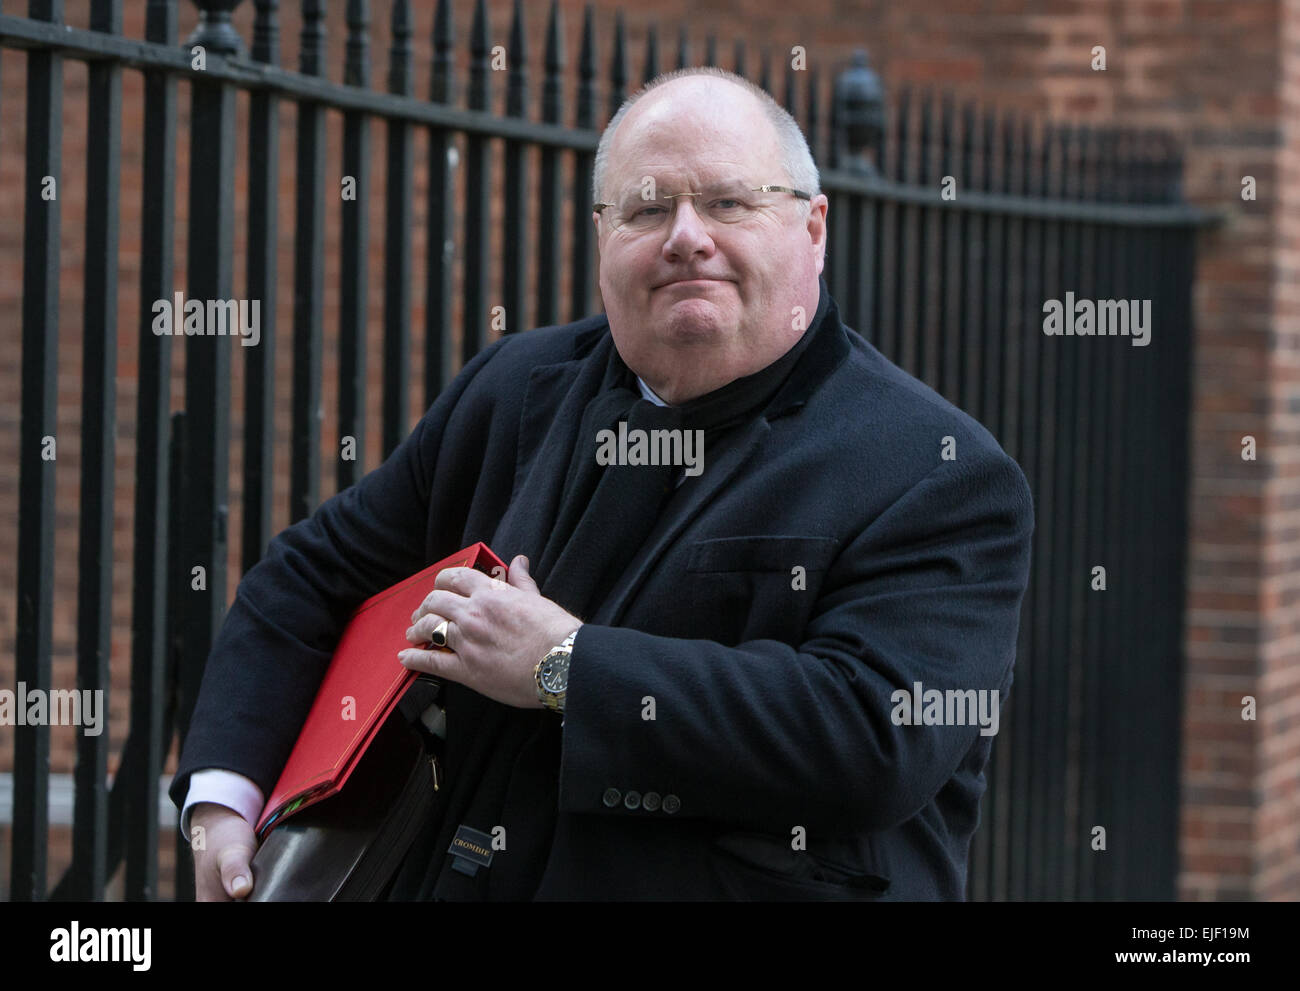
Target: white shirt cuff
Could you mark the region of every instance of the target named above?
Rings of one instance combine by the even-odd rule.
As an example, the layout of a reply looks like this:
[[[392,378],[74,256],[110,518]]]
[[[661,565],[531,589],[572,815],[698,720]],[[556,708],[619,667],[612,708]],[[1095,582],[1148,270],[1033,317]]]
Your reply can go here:
[[[211,767],[192,774],[180,819],[180,830],[188,843],[190,839],[189,819],[192,806],[201,802],[209,802],[227,807],[239,814],[251,825],[255,826],[265,804],[265,799],[259,787],[250,779],[236,772]]]

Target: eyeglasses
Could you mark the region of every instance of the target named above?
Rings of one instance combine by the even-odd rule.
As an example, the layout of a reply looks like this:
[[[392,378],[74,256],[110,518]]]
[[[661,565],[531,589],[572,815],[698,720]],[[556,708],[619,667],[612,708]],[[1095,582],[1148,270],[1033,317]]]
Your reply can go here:
[[[709,187],[700,192],[648,195],[644,186],[635,187],[613,203],[594,203],[593,208],[608,220],[614,230],[628,234],[643,234],[662,229],[669,223],[679,198],[690,197],[695,200],[695,208],[702,220],[716,226],[740,225],[753,219],[771,204],[766,194],[787,193],[803,200],[811,200],[811,193],[780,185],[765,185],[751,187],[742,182],[726,182]]]

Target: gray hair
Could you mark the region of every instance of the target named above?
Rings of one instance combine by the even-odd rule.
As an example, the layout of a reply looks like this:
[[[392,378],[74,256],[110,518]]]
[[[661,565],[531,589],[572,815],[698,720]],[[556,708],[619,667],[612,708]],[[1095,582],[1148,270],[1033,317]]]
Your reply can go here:
[[[649,92],[671,81],[690,76],[709,76],[722,79],[742,87],[758,100],[768,120],[776,132],[782,153],[782,164],[793,186],[814,196],[820,193],[819,173],[801,129],[795,119],[762,88],[734,73],[720,68],[707,66],[677,69],[658,75],[625,100],[603,131],[595,157],[592,178],[592,188],[596,198],[604,200],[603,182],[614,134],[626,115],[635,103]],[[755,181],[770,181],[761,177]]]

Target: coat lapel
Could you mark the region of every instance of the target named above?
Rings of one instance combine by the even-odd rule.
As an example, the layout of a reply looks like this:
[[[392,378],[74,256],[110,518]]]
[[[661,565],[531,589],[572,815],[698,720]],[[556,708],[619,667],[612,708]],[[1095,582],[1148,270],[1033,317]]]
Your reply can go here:
[[[534,568],[538,564],[557,515],[572,454],[577,440],[584,410],[600,386],[612,341],[602,325],[603,338],[590,348],[590,337],[583,335],[575,340],[575,357],[567,361],[535,367],[529,375],[521,416],[511,505],[492,537],[492,547],[508,561],[516,554],[525,554]],[[540,586],[547,576],[533,573]]]

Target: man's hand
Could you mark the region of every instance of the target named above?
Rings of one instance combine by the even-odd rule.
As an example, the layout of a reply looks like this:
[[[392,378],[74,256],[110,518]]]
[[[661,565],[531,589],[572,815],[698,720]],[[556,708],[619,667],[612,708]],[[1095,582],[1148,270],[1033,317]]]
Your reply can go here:
[[[397,654],[402,663],[411,669],[454,681],[506,705],[523,708],[543,708],[536,691],[535,667],[546,653],[583,623],[557,604],[543,597],[527,569],[527,559],[521,554],[510,563],[507,581],[492,578],[472,568],[449,568],[437,574],[432,591],[413,615],[406,639],[421,646],[430,641],[433,630],[442,620],[449,620],[447,650],[406,649]]]
[[[226,901],[245,898],[252,892],[254,876],[249,862],[258,848],[253,827],[239,814],[228,808],[214,803],[200,802],[192,808],[190,820],[192,837],[196,826],[202,829],[203,849],[194,849],[196,901]]]

